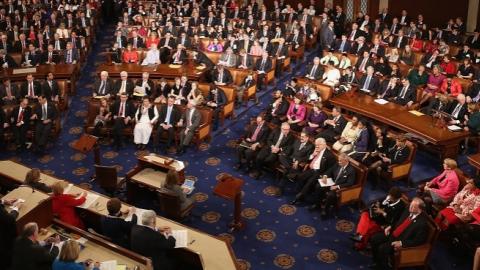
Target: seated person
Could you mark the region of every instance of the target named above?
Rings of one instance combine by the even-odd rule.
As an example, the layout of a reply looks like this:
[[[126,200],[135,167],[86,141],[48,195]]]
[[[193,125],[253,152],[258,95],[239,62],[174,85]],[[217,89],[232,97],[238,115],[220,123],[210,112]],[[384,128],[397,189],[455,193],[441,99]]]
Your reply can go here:
[[[322,209],[321,213],[322,217],[326,217],[337,204],[337,192],[343,188],[351,186],[355,184],[356,176],[355,168],[350,164],[348,155],[344,153],[338,154],[338,163],[328,169],[321,177],[321,184],[320,185],[319,181],[315,181],[315,191],[311,199],[315,203],[307,209],[312,210],[318,208]],[[333,185],[322,187],[321,185],[327,185],[327,178],[331,178],[333,181]]]
[[[58,116],[58,113],[55,105],[53,102],[49,102],[43,94],[38,97],[38,103],[33,113],[29,120],[35,120],[35,141],[34,150],[41,153],[45,151],[53,125]]]
[[[124,136],[123,132],[124,128],[128,126],[134,118],[135,110],[134,105],[128,101],[128,98],[126,94],[121,94],[119,99],[112,105],[111,110],[113,117],[113,122],[114,122],[112,131],[113,135],[113,143],[117,150],[124,146]]]
[[[468,109],[468,117],[465,117],[466,119],[464,123],[464,130],[471,132],[469,133],[475,136],[480,134],[480,114],[479,107],[478,103],[469,103],[467,107]],[[466,146],[468,146],[467,140],[466,142]]]
[[[321,129],[324,125],[325,119],[326,121],[328,116],[327,116],[325,112],[321,111],[323,106],[321,102],[317,102],[313,104],[312,109],[305,120],[306,124],[303,131],[312,136],[316,135]]]
[[[177,196],[178,196],[181,204],[180,207],[181,211],[188,208],[189,207],[194,203],[192,199],[191,198],[187,198],[185,193],[183,189],[182,191],[178,174],[175,170],[169,170],[166,176],[164,188],[172,193]]]
[[[299,131],[301,130],[303,126],[301,125],[305,119],[306,115],[306,108],[304,104],[302,104],[303,102],[303,96],[301,95],[296,95],[293,100],[294,101],[290,102],[289,108],[286,115],[287,119],[287,121],[290,125],[291,130]]]
[[[411,45],[406,45],[404,50],[403,51],[400,55],[399,62],[402,64],[412,66],[414,65],[414,55],[413,51],[415,51],[414,49],[409,46]]]
[[[249,69],[249,70],[253,69],[254,65],[254,61],[252,56],[249,54],[247,54],[246,50],[243,48],[242,47],[239,51],[239,55],[237,58],[237,68],[244,69]]]
[[[17,85],[11,82],[10,78],[6,77],[3,81],[3,82],[0,86],[0,104],[7,105],[14,105],[18,104],[20,99],[21,99],[21,94],[19,89]]]
[[[374,61],[372,57],[370,57],[370,53],[367,51],[365,51],[361,57],[359,57],[355,65],[355,70],[360,72],[363,73],[367,72],[367,67],[372,66],[374,66]]]
[[[95,81],[93,88],[93,97],[100,96],[105,96],[106,98],[110,98],[110,96],[113,92],[113,82],[109,77],[109,75],[107,71],[101,71],[100,74],[100,79]]]
[[[238,106],[243,102],[245,91],[247,91],[251,86],[256,85],[256,82],[254,78],[254,74],[253,71],[249,71],[248,75],[244,78],[241,84],[241,85],[236,88],[236,96],[235,105]],[[256,97],[256,102],[258,101]],[[245,101],[248,102],[248,100]]]
[[[218,127],[220,119],[219,119],[223,111],[223,107],[228,101],[224,92],[221,88],[213,84],[211,86],[210,84],[210,89],[208,95],[206,99],[206,106],[214,110],[213,129],[214,131],[218,129]]]
[[[431,180],[420,186],[418,191],[418,195],[423,198],[427,206],[427,210],[432,204],[439,205],[444,205],[451,201],[457,192],[459,185],[459,181],[458,176],[455,170],[457,167],[457,163],[454,159],[446,158],[443,163],[443,167],[444,171],[436,177]]]
[[[305,77],[312,80],[320,80],[323,74],[323,68],[320,63],[320,59],[319,57],[315,57],[313,61],[313,64],[307,67],[306,69],[306,73]]]
[[[440,54],[438,49],[435,49],[432,53],[428,53],[424,55],[420,63],[426,67],[429,68],[433,68],[434,66],[439,64],[440,62],[439,60]]]
[[[40,63],[40,53],[37,52],[36,49],[33,44],[29,44],[28,49],[25,53],[22,54],[22,58],[21,63],[22,61],[22,66],[27,67],[38,66]]]
[[[159,112],[158,123],[156,137],[157,135],[157,143],[159,144],[163,134],[165,131],[167,134],[167,141],[166,146],[163,152],[167,152],[170,147],[172,146],[172,142],[174,142],[175,136],[175,128],[181,116],[181,113],[178,108],[174,105],[175,101],[175,97],[169,96],[167,99],[167,103],[161,106]],[[160,147],[157,144],[156,148]]]
[[[463,223],[468,223],[472,221],[472,212],[480,206],[480,181],[477,179],[468,179],[466,184],[461,191],[457,194],[455,196],[449,205],[449,206],[440,211],[438,215],[435,219],[435,221],[439,226],[441,230],[446,230],[451,225]]]
[[[61,247],[61,250],[57,259],[53,263],[52,270],[100,270],[100,263],[89,259],[83,262],[76,262],[79,257],[81,249],[79,242],[71,239],[64,242]]]
[[[181,44],[177,44],[177,50],[173,53],[171,61],[170,60],[171,64],[180,65],[184,63],[187,59],[187,54],[183,45]]]
[[[392,76],[392,71],[393,73],[392,67],[393,67],[397,64],[392,64],[388,63],[384,57],[378,57],[377,60],[374,65],[375,75],[382,77],[385,76]]]
[[[79,195],[68,194],[64,194],[64,189],[65,183],[61,181],[57,181],[52,187],[53,192],[52,197],[52,204],[53,214],[57,215],[61,221],[71,225],[80,229],[85,229],[82,221],[75,211],[75,207],[83,204],[86,200],[87,192],[85,191]]]
[[[122,61],[123,59],[123,63],[133,63],[137,64],[139,61],[137,50],[132,47],[132,44],[129,43],[126,48],[127,49],[123,52]]]
[[[403,248],[414,247],[422,245],[427,241],[428,233],[428,225],[427,216],[424,212],[425,206],[424,202],[419,198],[413,198],[408,208],[405,209],[397,222],[390,226],[386,227],[384,231],[379,232],[373,235],[370,239],[370,243],[372,247],[373,263],[372,267],[375,269],[390,269],[389,265],[392,265],[394,251]]]
[[[349,156],[357,154],[362,154],[366,153],[373,148],[373,142],[374,138],[372,128],[369,122],[365,119],[359,119],[357,125],[358,134],[352,144],[352,152],[349,153]]]
[[[280,124],[282,120],[286,115],[288,111],[289,107],[289,103],[287,99],[285,98],[280,90],[276,90],[273,95],[273,98],[266,110],[265,119],[267,122],[271,122],[276,125]]]
[[[456,97],[456,101],[450,102],[450,105],[447,110],[446,110],[449,115],[450,113],[451,118],[449,122],[450,125],[458,124],[462,124],[465,120],[465,116],[468,115],[468,110],[466,100],[466,98],[464,94],[460,94]]]
[[[399,79],[398,77],[390,77],[389,81],[388,79],[383,80],[378,90],[379,91],[375,93],[377,97],[377,98],[382,99],[388,100],[395,97],[399,91],[399,86],[397,83]]]
[[[291,174],[287,175],[288,179],[296,183],[298,187],[295,189],[299,192],[295,196],[294,200],[289,203],[294,205],[304,200],[304,198],[312,192],[321,175],[323,175],[327,170],[333,166],[335,162],[335,158],[331,151],[327,147],[325,139],[318,137],[315,141],[315,148],[313,152],[309,157],[307,166],[304,170],[297,174]]]
[[[154,91],[154,82],[150,79],[150,75],[147,71],[142,73],[142,78],[137,80],[135,84],[134,92],[134,96],[139,97],[151,97]]]
[[[339,60],[338,59],[333,53],[335,51],[331,50],[325,55],[325,56],[320,59],[320,63],[323,65],[327,65],[331,60],[333,62],[333,66],[337,66],[339,64]]]
[[[258,179],[262,176],[263,167],[273,165],[277,160],[279,155],[289,148],[293,142],[293,136],[290,130],[290,126],[287,122],[283,122],[279,128],[270,133],[266,143],[261,149],[256,157],[254,165],[254,169],[251,175],[253,178]]]
[[[339,83],[341,76],[339,69],[335,68],[334,65],[333,61],[329,61],[331,62],[328,62],[325,72],[322,77],[323,83],[332,87],[335,87]]]
[[[229,70],[225,68],[224,67],[223,65],[219,64],[216,67],[216,69],[212,70],[212,74],[211,77],[213,82],[217,85],[227,85],[233,83],[233,78]]]
[[[348,57],[348,54],[346,53],[342,53],[338,66],[339,69],[345,69],[349,67],[351,67],[351,61]]]
[[[160,58],[160,52],[157,47],[157,44],[152,44],[149,48],[144,59],[141,64],[142,66],[149,65],[154,65],[159,64],[161,63]]]
[[[352,84],[357,84],[358,82],[356,75],[351,66],[349,66],[343,70],[342,75],[339,81],[339,86],[335,88],[334,87],[334,92],[337,94],[343,93],[351,90],[352,86]]]
[[[414,86],[410,84],[409,80],[405,78],[402,78],[402,84],[401,88],[399,88],[397,93],[395,97],[393,97],[392,101],[400,105],[410,107],[412,106],[416,99],[416,90]]]
[[[378,200],[370,205],[369,209],[361,213],[357,226],[356,233],[350,238],[357,243],[355,243],[355,247],[358,251],[367,248],[368,242],[372,235],[382,231],[382,228],[393,225],[397,223],[406,206],[404,202],[401,200],[402,194],[401,190],[397,187],[392,187],[389,191],[387,196],[381,203]]]
[[[211,68],[215,65],[203,52],[199,51],[192,51],[192,59],[195,65],[210,69]]]
[[[211,52],[223,52],[223,45],[219,43],[219,42],[218,38],[214,38],[212,42],[207,46],[207,50]]]
[[[347,122],[341,134],[339,139],[333,144],[332,148],[337,151],[342,152],[347,152],[351,151],[353,147],[353,143],[356,139],[358,135],[358,131],[359,131],[357,126],[358,122],[358,118],[357,116],[353,116],[351,120]]]
[[[457,81],[452,79],[454,75],[447,75],[446,79],[444,79],[440,87],[439,92],[448,96],[455,97],[462,93],[462,88],[461,84]]]
[[[203,105],[205,102],[205,97],[204,97],[202,92],[198,87],[198,82],[192,82],[190,86],[191,86],[191,88],[189,93],[187,96],[187,100],[193,100],[199,105]]]
[[[369,166],[368,170],[373,174],[371,178],[373,182],[372,183],[372,189],[375,190],[378,185],[382,185],[385,189],[389,189],[390,183],[387,183],[383,176],[384,174],[388,172],[388,166],[396,164],[400,164],[406,161],[410,154],[410,148],[406,144],[406,138],[400,134],[395,141],[395,145],[391,147],[384,153],[379,153],[380,159]]]
[[[41,173],[40,169],[36,168],[32,168],[31,170],[26,173],[24,184],[29,186],[35,189],[37,189],[43,192],[48,193],[52,192],[52,188],[44,183],[40,182],[42,180],[40,177]]]
[[[114,83],[113,88],[113,93],[118,96],[124,94],[125,94],[129,97],[133,96],[133,91],[135,86],[132,80],[128,78],[128,73],[125,71],[121,71],[120,74],[120,80],[118,80]]]
[[[261,58],[257,59],[255,66],[255,70],[257,73],[257,87],[258,91],[261,91],[265,85],[263,84],[266,84],[267,73],[272,69],[272,61],[269,57],[268,52],[263,52],[261,56],[263,56]]]
[[[234,53],[232,48],[230,47],[226,49],[226,50],[220,57],[218,64],[223,65],[227,67],[235,67],[235,66],[237,63],[237,57]]]
[[[366,69],[366,74],[362,76],[358,83],[360,90],[365,92],[368,93],[374,93],[376,92],[378,88],[380,83],[378,78],[374,75],[374,70],[373,66],[368,66]]]
[[[100,101],[99,109],[98,113],[95,118],[94,123],[93,122],[94,128],[93,135],[97,137],[101,137],[101,129],[106,126],[111,119],[111,114],[109,106],[108,101],[106,98],[102,98]]]
[[[410,83],[415,86],[425,85],[427,83],[429,75],[426,71],[425,68],[425,66],[421,64],[417,67],[419,68],[415,68],[410,71],[407,77]]]
[[[463,61],[463,63],[459,66],[457,74],[457,77],[464,79],[472,79],[474,74],[475,74],[475,70],[471,64],[471,60],[469,58],[465,58]]]
[[[450,60],[449,56],[444,56],[443,59],[444,60],[440,63],[441,73],[448,76],[449,75],[454,75],[457,73],[456,68],[457,68],[455,63]]]
[[[144,150],[150,139],[153,128],[157,121],[159,117],[157,107],[150,101],[149,97],[144,97],[142,103],[136,111],[135,116],[135,126],[133,131],[134,135],[134,142],[139,150]]]
[[[112,48],[110,49],[110,53],[111,61],[115,64],[121,64],[123,59],[122,56],[122,49],[120,48],[119,47],[118,43],[114,43]]]
[[[253,166],[252,161],[254,161],[257,153],[263,147],[266,142],[268,138],[269,129],[262,115],[256,117],[255,124],[251,125],[244,137],[239,144],[237,148],[238,158],[238,163],[233,167],[237,170],[244,166],[249,170]]]
[[[375,162],[381,160],[381,155],[387,153],[388,151],[395,143],[390,137],[388,137],[385,130],[381,128],[377,127],[378,128],[374,128],[372,133],[375,133],[373,138],[374,142],[369,142],[374,146],[368,146],[367,151],[363,152],[350,154],[349,156],[354,159],[360,162],[368,167]]]
[[[325,139],[326,141],[330,143],[334,143],[339,138],[347,123],[347,120],[342,116],[340,107],[333,107],[332,110],[331,116],[326,120],[324,122],[323,126],[324,126],[323,130],[321,130],[317,137],[321,137]]]

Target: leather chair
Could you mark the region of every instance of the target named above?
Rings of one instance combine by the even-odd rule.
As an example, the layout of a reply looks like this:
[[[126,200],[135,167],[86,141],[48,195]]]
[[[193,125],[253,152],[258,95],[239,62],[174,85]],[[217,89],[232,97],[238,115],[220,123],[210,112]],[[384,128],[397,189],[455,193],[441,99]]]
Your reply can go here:
[[[117,168],[114,166],[107,166],[95,165],[95,179],[101,188],[106,191],[109,195],[113,195],[119,191],[119,190],[125,182],[125,179],[117,176]]]
[[[406,147],[410,148],[410,153],[406,161],[400,164],[396,164],[392,165],[389,166],[388,171],[383,177],[389,181],[395,181],[400,180],[407,179],[407,184],[410,184],[410,177],[409,177],[413,164],[413,160],[415,157],[417,147],[416,144],[410,141],[406,141]]]
[[[158,197],[160,205],[160,209],[163,213],[165,217],[171,219],[179,221],[184,220],[190,213],[194,206],[194,203],[190,204],[189,206],[184,209],[181,209],[181,203],[179,197],[175,194],[166,189],[161,189],[158,193]]]

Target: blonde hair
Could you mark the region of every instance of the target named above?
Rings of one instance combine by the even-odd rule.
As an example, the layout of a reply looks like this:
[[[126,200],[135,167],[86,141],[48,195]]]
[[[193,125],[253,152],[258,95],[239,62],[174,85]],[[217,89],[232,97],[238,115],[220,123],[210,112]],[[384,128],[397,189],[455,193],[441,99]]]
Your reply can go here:
[[[59,255],[59,259],[60,261],[73,262],[77,260],[79,256],[80,252],[80,247],[79,243],[73,240],[67,240],[63,245],[61,251]]]
[[[52,185],[52,190],[54,195],[59,195],[63,194],[64,191],[64,187],[62,182],[60,181],[57,182]]]
[[[453,159],[447,158],[444,160],[444,164],[446,164],[449,169],[453,170],[457,168],[457,162]]]

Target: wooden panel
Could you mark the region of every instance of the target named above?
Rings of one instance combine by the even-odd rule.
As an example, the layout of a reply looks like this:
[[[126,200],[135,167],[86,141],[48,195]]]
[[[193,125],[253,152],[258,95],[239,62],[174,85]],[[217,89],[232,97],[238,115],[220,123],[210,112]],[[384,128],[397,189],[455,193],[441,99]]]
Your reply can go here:
[[[441,26],[445,25],[449,18],[462,17],[464,21],[466,21],[468,9],[468,0],[459,0],[455,1],[447,0],[424,0],[420,1],[416,0],[407,0],[399,1],[389,0],[389,12],[394,16],[399,16],[403,9],[407,10],[409,15],[412,19],[416,18],[418,14],[422,13],[427,26]]]

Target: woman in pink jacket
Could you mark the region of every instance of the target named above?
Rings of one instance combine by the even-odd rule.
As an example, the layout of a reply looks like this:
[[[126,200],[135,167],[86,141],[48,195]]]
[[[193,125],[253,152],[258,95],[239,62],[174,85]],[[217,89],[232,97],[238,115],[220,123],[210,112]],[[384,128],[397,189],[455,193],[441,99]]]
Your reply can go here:
[[[306,108],[302,101],[303,97],[304,96],[298,95],[296,95],[290,105],[286,115],[288,123],[290,124],[291,129],[295,130],[296,131],[300,131],[302,128],[299,124],[305,120],[306,114]]]
[[[429,182],[427,182],[424,188],[425,196],[430,197],[432,202],[435,204],[445,204],[450,202],[454,197],[458,191],[459,183],[458,175],[455,170],[457,168],[457,164],[455,160],[448,158],[446,158],[443,163],[444,170],[441,174],[434,178]],[[430,201],[427,198],[426,201]]]

